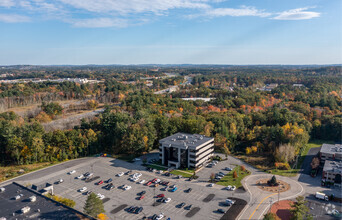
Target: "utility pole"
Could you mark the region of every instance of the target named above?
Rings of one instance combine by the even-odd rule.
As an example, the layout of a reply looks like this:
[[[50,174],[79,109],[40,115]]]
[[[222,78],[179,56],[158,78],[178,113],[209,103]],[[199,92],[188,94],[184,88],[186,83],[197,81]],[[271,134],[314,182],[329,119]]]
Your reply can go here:
[[[278,184],[278,203],[280,199],[280,186]]]

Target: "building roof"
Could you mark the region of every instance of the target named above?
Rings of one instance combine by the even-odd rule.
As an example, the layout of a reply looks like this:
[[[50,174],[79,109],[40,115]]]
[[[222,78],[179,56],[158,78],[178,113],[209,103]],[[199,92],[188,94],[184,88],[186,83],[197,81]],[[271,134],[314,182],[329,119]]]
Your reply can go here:
[[[326,160],[324,164],[324,166],[323,171],[326,172],[330,172],[342,174],[342,161],[338,161]]]
[[[163,144],[173,146],[175,147],[180,146],[184,146],[188,148],[194,148],[198,147],[207,142],[214,140],[214,138],[198,134],[192,134],[182,133],[180,132],[160,140],[159,142]]]
[[[322,153],[335,154],[335,155],[337,154],[342,155],[342,145],[340,144],[323,144],[320,151]]]
[[[4,217],[7,219],[47,219],[51,220],[58,219],[78,219],[94,219],[80,212],[47,198],[44,196],[17,183],[13,182],[14,183],[4,186],[5,190],[4,192],[0,192],[0,218]],[[31,208],[26,214],[21,213],[21,209],[27,206]],[[30,202],[30,196],[36,196],[36,202]],[[14,197],[21,194],[20,198],[16,200]]]

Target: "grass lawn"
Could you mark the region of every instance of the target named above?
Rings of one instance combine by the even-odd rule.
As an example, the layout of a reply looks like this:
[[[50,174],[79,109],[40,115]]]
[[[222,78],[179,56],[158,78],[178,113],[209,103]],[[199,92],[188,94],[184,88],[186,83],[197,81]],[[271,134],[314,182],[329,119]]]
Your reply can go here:
[[[171,174],[179,176],[178,175],[184,176],[182,177],[188,178],[194,175],[192,174],[194,173],[184,171],[184,172],[181,170],[175,170],[171,171]]]
[[[0,182],[16,177],[21,175],[24,174],[47,167],[53,165],[60,163],[61,162],[44,162],[42,163],[38,163],[26,165],[13,165],[4,167],[0,167]],[[24,172],[23,173],[19,173],[20,170],[24,170]]]
[[[235,168],[226,175],[218,182],[215,184],[226,186],[231,185],[231,186],[235,185],[238,188],[242,186],[241,181],[243,178],[251,174],[250,173],[248,170],[244,171],[244,172],[240,170],[240,166],[236,166]],[[234,179],[233,176],[234,171],[236,171],[238,175],[238,177]]]

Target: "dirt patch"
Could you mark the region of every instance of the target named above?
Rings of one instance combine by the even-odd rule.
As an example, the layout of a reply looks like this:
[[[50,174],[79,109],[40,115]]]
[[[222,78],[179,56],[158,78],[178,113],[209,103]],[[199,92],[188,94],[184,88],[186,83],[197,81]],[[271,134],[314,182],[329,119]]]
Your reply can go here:
[[[269,186],[267,183],[267,181],[270,179],[260,179],[262,180],[257,180],[256,185],[262,190],[270,192],[284,192],[290,189],[290,185],[287,183],[281,180],[277,180],[278,186]]]
[[[98,176],[88,179],[85,180],[86,183],[92,182],[100,178],[100,176]]]
[[[127,204],[122,204],[124,205],[121,205],[114,209],[109,213],[114,214],[115,214],[122,210],[128,206]]]
[[[199,207],[195,207],[189,211],[185,216],[189,218],[193,217],[199,210],[200,212],[200,208]]]
[[[273,204],[270,210],[270,212],[275,214],[282,220],[290,220],[291,216],[291,211],[290,213],[291,206],[293,203],[293,201],[287,200],[282,200],[284,201],[280,201]]]
[[[215,194],[209,194],[205,199],[204,197],[203,202],[207,202],[206,203],[211,201],[215,196]]]

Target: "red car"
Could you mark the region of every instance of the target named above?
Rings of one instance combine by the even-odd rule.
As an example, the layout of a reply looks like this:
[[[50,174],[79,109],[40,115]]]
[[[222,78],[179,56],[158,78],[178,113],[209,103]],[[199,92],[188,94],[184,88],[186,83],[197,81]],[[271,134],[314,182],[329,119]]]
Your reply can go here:
[[[155,177],[152,181],[152,183],[156,182],[157,179]]]
[[[139,200],[141,200],[146,196],[143,195],[139,197]]]
[[[148,186],[149,186],[153,183],[150,181],[147,183],[145,184]]]
[[[100,185],[104,183],[103,180],[101,180],[96,184],[99,185]]]
[[[160,194],[156,196],[159,198],[165,197],[165,195],[164,194]]]

